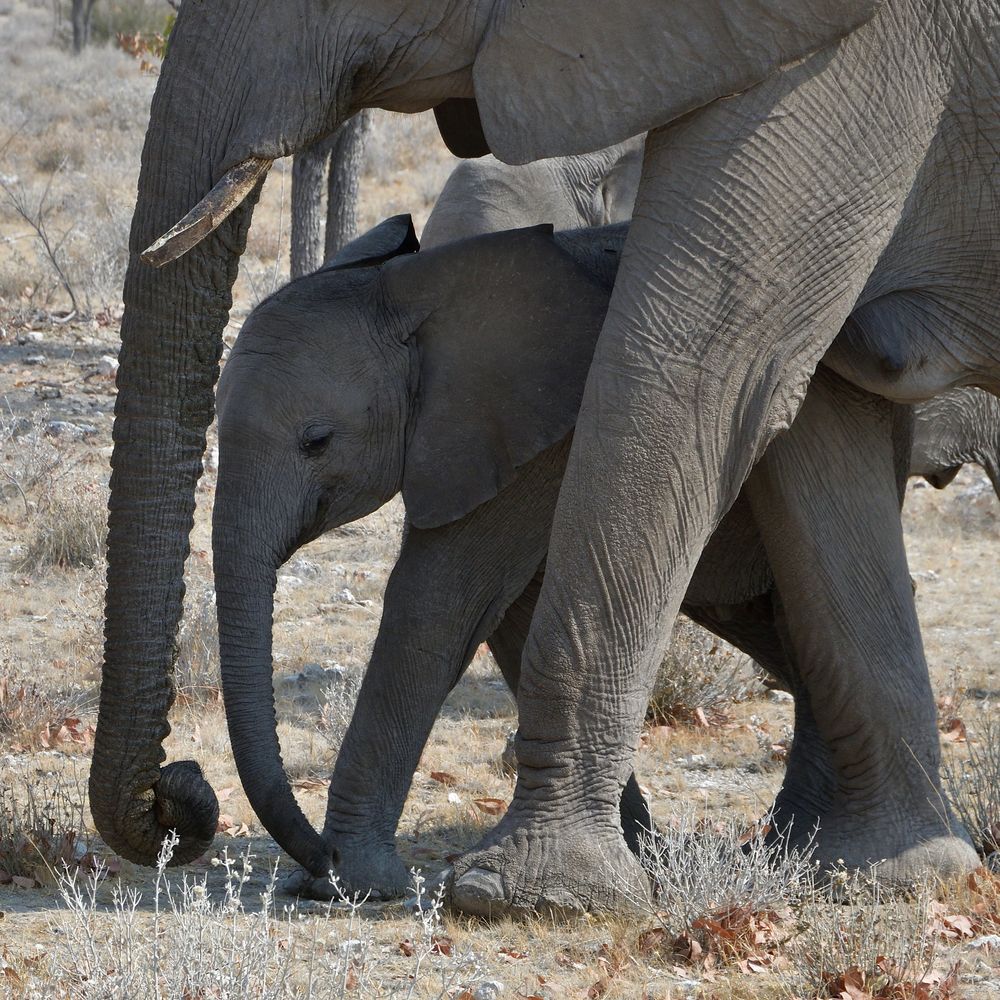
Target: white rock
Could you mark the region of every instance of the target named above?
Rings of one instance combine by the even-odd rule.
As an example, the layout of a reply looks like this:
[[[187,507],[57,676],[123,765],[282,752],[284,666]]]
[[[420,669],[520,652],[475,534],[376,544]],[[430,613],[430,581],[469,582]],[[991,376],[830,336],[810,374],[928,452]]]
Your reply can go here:
[[[353,604],[358,603],[356,598],[350,589],[345,587],[336,595],[336,600],[343,603],[349,603]]]
[[[476,983],[470,984],[465,988],[472,994],[473,1000],[498,1000],[504,994],[505,986],[503,982],[495,980],[487,980]]]
[[[289,574],[278,575],[278,583],[290,587],[297,587],[303,585],[303,580],[297,576]]]
[[[99,360],[97,366],[97,374],[104,376],[112,376],[116,375],[119,367],[118,358],[108,355],[103,355]]]
[[[768,700],[774,703],[792,703],[794,700],[793,696],[788,692],[777,689],[773,689],[769,691],[767,696]]]

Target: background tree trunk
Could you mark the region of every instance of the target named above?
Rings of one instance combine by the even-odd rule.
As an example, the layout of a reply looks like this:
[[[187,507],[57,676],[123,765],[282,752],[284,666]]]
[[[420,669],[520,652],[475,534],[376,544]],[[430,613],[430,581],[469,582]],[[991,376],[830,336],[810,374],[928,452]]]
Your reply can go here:
[[[291,276],[294,278],[313,271],[356,235],[358,186],[364,155],[364,145],[371,128],[372,112],[364,110],[350,119],[330,136],[294,157],[292,176]],[[323,233],[322,205],[324,189],[328,195],[325,240]]]
[[[78,54],[89,44],[92,12],[96,0],[72,0],[72,11],[71,15],[73,35],[73,48],[74,54]]]

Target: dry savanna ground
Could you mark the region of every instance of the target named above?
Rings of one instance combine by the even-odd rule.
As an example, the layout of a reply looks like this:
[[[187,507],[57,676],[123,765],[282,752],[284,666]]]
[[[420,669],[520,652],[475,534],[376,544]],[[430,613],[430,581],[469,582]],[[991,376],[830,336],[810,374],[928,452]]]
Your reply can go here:
[[[171,12],[162,0],[99,1],[94,44],[78,58],[68,52],[65,1],[0,0],[0,863],[0,995],[21,997],[452,997],[481,1000],[503,997],[931,998],[1000,996],[1000,886],[987,872],[959,885],[926,884],[904,899],[844,874],[835,902],[813,886],[807,858],[770,863],[754,845],[753,830],[780,781],[792,720],[787,699],[764,688],[745,661],[684,627],[636,765],[665,835],[662,857],[651,860],[659,891],[656,905],[629,919],[485,924],[441,911],[424,885],[423,904],[300,904],[271,890],[271,876],[293,868],[256,822],[236,778],[219,697],[209,541],[215,469],[211,460],[200,488],[168,757],[199,759],[223,803],[216,849],[186,871],[158,875],[113,857],[96,835],[85,798],[99,683],[103,529],[122,272],[142,137],[156,70],[118,48],[113,32],[156,31]],[[954,792],[979,816],[981,839],[996,837],[1000,744],[990,720],[998,691],[997,561],[1000,556],[1000,508],[979,471],[968,468],[945,494],[913,482],[904,512],[908,546]],[[398,545],[402,509],[395,503],[314,543],[282,569],[275,613],[275,679],[285,763],[307,815],[321,821],[327,781],[379,621],[383,587]],[[509,801],[514,782],[499,760],[516,712],[488,656],[481,653],[448,701],[421,761],[400,827],[401,852],[432,882],[449,856],[473,845]],[[428,119],[383,116],[369,145],[360,213],[363,227],[401,210],[423,220],[452,163]],[[252,305],[287,277],[289,167],[278,163],[268,180],[244,259],[227,343]]]

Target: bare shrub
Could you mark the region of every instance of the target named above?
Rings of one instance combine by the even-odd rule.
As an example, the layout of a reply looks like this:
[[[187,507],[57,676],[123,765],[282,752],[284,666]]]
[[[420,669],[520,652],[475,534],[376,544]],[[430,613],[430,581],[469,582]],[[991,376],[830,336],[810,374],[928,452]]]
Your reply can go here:
[[[15,655],[8,640],[0,643],[0,740],[9,747],[39,748],[65,742],[83,745],[88,742],[85,733],[81,730],[79,717],[82,706],[83,695],[79,689],[53,690],[40,684],[35,670],[21,658]]]
[[[15,415],[5,398],[0,404],[0,496],[19,496],[28,514],[50,493],[63,459],[62,453],[44,431],[50,416],[45,408],[37,410],[28,417],[20,417]]]
[[[94,567],[103,561],[106,548],[107,524],[107,488],[94,483],[69,479],[59,479],[47,500],[34,516],[29,537],[24,549],[14,562],[15,571],[37,573],[51,568]]]
[[[791,998],[822,998],[845,995],[889,997],[922,996],[929,1000],[955,995],[945,990],[937,992],[928,984],[925,992],[916,993],[916,987],[933,969],[934,940],[929,923],[932,895],[929,885],[920,886],[915,897],[901,896],[898,886],[887,886],[877,878],[877,868],[867,872],[838,871],[831,875],[832,893],[823,891],[808,896],[796,911],[797,929],[784,948],[788,961],[781,976]]]
[[[203,704],[218,702],[220,698],[220,674],[219,645],[215,593],[211,583],[201,577],[189,574],[186,583],[185,608],[177,639],[178,654],[175,665],[175,685],[182,700]]]
[[[1000,849],[1000,719],[985,711],[967,744],[968,758],[963,760],[946,759],[942,767],[942,779],[945,792],[955,813],[971,836],[978,851],[984,858]]]
[[[791,850],[766,844],[763,835],[766,823],[750,827],[734,818],[714,825],[699,819],[694,806],[685,806],[671,815],[644,844],[643,861],[651,880],[652,903],[637,900],[641,907],[649,910],[671,940],[685,933],[704,939],[711,931],[706,922],[725,914],[741,912],[749,916],[770,913],[813,894],[816,868],[811,859],[812,847]]]
[[[714,636],[684,616],[678,616],[671,639],[671,645],[657,673],[646,717],[656,724],[689,723],[723,717],[731,704],[746,699],[755,683],[752,660],[743,653]]]
[[[325,686],[324,697],[321,703],[317,729],[333,752],[339,751],[352,718],[361,684],[361,678],[352,672],[343,669],[332,672]]]
[[[166,865],[177,838],[169,837],[161,854],[151,900],[144,901],[136,888],[114,885],[110,918],[105,920],[99,871],[85,878],[74,871],[59,879],[64,918],[44,965],[16,967],[23,995],[96,1000],[170,1000],[181,997],[211,997],[215,1000],[281,1000],[294,996],[309,1000],[342,1000],[349,997],[447,997],[461,994],[464,980],[477,974],[477,965],[454,949],[441,930],[441,895],[428,898],[421,879],[415,884],[416,904],[413,933],[395,949],[397,968],[388,967],[384,950],[375,947],[375,924],[363,916],[363,902],[343,895],[306,915],[291,904],[279,910],[275,903],[276,871],[258,896],[251,892],[253,860],[249,851],[234,861],[225,853],[213,863],[222,870],[222,887],[214,887],[210,876],[169,878]],[[338,929],[331,930],[330,914],[340,917]]]
[[[92,846],[85,822],[85,779],[76,774],[73,789],[58,782],[37,783],[25,780],[21,783],[0,785],[0,884],[17,879],[23,888],[55,882],[59,871],[93,860]]]

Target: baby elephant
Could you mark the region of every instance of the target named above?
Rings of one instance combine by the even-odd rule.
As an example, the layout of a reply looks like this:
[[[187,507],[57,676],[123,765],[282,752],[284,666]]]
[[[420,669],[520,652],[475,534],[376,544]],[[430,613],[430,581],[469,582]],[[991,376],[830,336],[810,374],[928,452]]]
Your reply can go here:
[[[251,804],[272,836],[308,871],[302,890],[322,896],[331,865],[348,888],[392,896],[404,892],[409,878],[395,850],[395,829],[420,754],[438,710],[480,643],[489,640],[508,682],[516,691],[521,654],[542,574],[549,533],[586,375],[612,288],[626,226],[555,234],[547,226],[483,236],[420,252],[407,220],[396,218],[354,242],[326,268],[293,282],[257,307],[242,329],[219,385],[220,460],[213,537],[224,694],[235,759]],[[769,449],[709,543],[690,583],[684,610],[745,650],[785,680],[796,697],[796,738],[776,809],[775,827],[804,840],[821,817],[820,858],[860,865],[885,857],[903,873],[920,862],[961,870],[976,858],[940,805],[933,709],[903,557],[898,508],[910,431],[910,411],[863,392],[820,369],[792,429]],[[336,765],[322,837],[312,830],[295,802],[283,771],[275,729],[271,673],[271,628],[276,571],[298,547],[332,528],[370,513],[401,490],[409,523],[386,593],[382,621],[355,712]],[[882,675],[867,668],[885,645],[875,608],[894,615],[892,701],[871,695]],[[594,832],[610,844],[649,820],[632,778],[622,800],[622,828]],[[806,564],[796,546],[820,534],[818,524],[837,544],[814,546]],[[559,902],[532,898],[526,908],[559,907]],[[892,781],[902,768],[917,776],[907,785]],[[521,780],[530,780],[530,763],[521,760]],[[837,603],[824,597],[836,585]]]
[[[1000,498],[1000,399],[980,389],[962,388],[944,394],[915,408],[914,438],[910,467],[911,474],[924,476],[933,486],[941,490],[951,482],[965,463],[979,464],[986,473]]]

